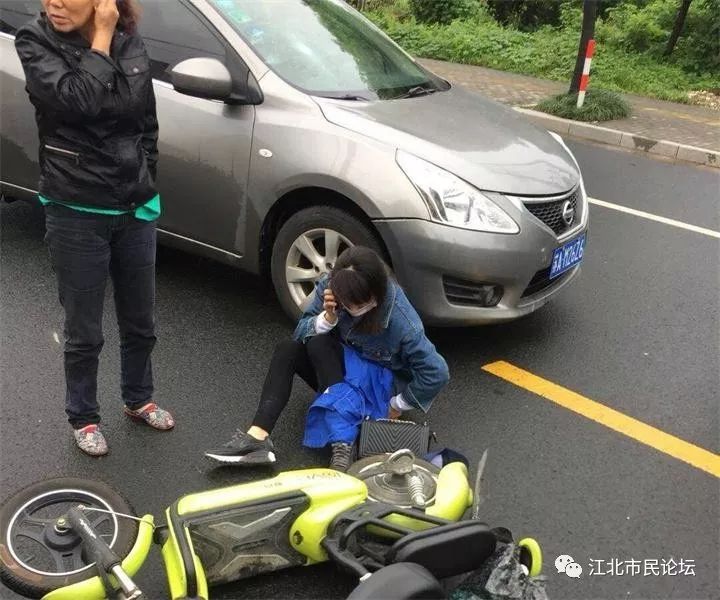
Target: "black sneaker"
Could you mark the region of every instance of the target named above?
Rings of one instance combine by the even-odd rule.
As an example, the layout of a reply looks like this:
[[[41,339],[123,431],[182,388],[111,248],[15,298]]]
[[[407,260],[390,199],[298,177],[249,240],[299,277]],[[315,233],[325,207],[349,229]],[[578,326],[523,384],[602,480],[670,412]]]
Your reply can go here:
[[[220,447],[209,450],[204,453],[207,457],[225,464],[250,465],[266,465],[276,463],[276,458],[273,444],[269,437],[261,441],[238,429],[229,442]]]
[[[338,442],[331,445],[332,453],[330,464],[330,468],[342,472],[346,472],[350,466],[353,460],[354,448],[352,445],[345,443]]]

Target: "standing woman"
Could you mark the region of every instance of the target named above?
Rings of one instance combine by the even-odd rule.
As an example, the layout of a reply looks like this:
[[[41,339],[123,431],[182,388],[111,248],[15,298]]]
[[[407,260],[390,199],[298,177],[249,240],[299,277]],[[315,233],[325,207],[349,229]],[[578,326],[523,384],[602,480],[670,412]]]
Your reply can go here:
[[[108,274],[112,280],[121,344],[121,389],[126,414],[162,431],[174,427],[173,417],[154,403],[151,355],[155,343],[154,322],[156,219],[160,214],[160,199],[155,188],[158,129],[149,60],[143,42],[135,31],[140,12],[136,0],[41,0],[45,12],[17,32],[15,45],[25,72],[27,93],[35,108],[40,144],[40,201],[46,208],[46,238],[59,287],[59,300],[65,311],[65,345],[66,411],[78,447],[92,457],[108,453],[107,443],[98,426],[100,420],[97,392],[98,358],[104,343],[102,331],[103,305]]]

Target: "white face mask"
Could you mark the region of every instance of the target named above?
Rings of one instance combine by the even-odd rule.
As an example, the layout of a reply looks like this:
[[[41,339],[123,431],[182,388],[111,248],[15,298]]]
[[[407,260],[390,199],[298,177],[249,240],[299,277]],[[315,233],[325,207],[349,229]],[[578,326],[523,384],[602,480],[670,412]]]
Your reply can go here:
[[[344,309],[353,317],[358,317],[362,316],[366,314],[378,306],[375,300],[364,306],[352,310],[347,307]]]

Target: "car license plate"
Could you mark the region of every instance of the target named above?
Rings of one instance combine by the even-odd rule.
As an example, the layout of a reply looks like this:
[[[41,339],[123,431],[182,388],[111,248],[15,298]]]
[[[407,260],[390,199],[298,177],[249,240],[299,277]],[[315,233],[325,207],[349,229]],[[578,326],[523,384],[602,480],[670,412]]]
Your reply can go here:
[[[551,267],[550,276],[550,280],[556,277],[577,265],[582,261],[584,253],[584,248],[586,240],[586,234],[583,235],[565,244],[554,251]]]

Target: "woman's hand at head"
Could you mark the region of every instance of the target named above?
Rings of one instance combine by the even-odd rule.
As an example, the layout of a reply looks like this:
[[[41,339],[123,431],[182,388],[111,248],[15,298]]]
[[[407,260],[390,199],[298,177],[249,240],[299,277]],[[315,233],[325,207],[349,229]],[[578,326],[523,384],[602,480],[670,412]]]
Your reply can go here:
[[[329,289],[325,289],[323,299],[324,301],[323,306],[325,313],[325,317],[328,322],[332,324],[336,323],[338,318],[337,315],[337,303],[332,290],[328,288]]]
[[[119,13],[116,0],[93,0],[95,8],[94,18],[90,40],[92,48],[109,56],[113,37],[119,17]]]
[[[119,17],[119,13],[117,5],[117,0],[94,0],[95,9],[94,20],[94,25],[95,35],[101,34],[114,33]]]

